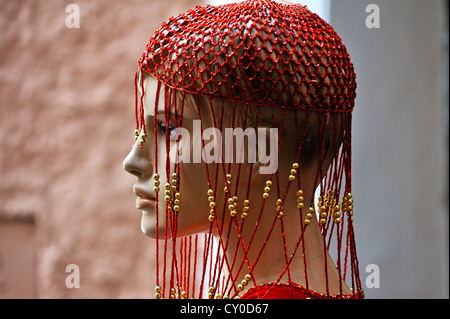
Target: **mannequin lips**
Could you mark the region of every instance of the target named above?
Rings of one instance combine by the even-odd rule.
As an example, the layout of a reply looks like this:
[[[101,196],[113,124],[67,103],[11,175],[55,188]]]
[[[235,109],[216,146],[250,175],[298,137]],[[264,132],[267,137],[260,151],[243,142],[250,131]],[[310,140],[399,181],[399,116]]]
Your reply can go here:
[[[136,185],[132,188],[134,188],[134,192],[137,197],[136,202],[136,208],[138,209],[142,209],[149,206],[154,206],[155,204],[155,197],[151,195],[142,188]]]
[[[142,209],[146,207],[155,205],[155,199],[141,197],[137,197],[136,202],[136,208],[138,209]]]

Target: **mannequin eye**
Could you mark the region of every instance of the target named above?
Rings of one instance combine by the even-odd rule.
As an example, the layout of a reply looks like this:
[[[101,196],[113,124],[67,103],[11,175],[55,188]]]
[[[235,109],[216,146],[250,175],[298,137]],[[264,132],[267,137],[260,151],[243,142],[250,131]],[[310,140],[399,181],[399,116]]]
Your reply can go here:
[[[169,123],[168,123],[166,127],[166,122],[165,122],[161,120],[157,120],[157,125],[159,130],[165,134],[166,134],[166,128],[167,130],[168,128],[170,137],[176,136],[175,135],[175,126]]]

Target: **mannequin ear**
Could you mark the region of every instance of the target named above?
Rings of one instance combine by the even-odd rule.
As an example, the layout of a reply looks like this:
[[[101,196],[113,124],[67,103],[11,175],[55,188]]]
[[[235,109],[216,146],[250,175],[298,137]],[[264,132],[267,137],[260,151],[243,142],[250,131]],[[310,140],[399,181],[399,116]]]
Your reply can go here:
[[[268,176],[277,172],[278,168],[278,155],[279,147],[278,128],[274,128],[267,126],[260,126],[257,130],[256,147],[254,151],[256,152],[256,160],[253,165],[252,172],[252,178],[258,175],[264,175]],[[248,169],[250,166],[248,164]]]

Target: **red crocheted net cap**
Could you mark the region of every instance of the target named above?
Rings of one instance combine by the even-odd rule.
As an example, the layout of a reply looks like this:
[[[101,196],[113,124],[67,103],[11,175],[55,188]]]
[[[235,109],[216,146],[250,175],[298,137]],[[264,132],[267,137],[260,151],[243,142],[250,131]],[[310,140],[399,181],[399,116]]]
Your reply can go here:
[[[354,69],[347,51],[340,38],[329,24],[304,6],[265,0],[248,0],[240,3],[218,6],[198,6],[165,22],[150,40],[146,50],[139,62],[140,67],[168,86],[180,90],[215,98],[237,102],[298,109],[336,111],[351,111],[354,106],[356,86]]]

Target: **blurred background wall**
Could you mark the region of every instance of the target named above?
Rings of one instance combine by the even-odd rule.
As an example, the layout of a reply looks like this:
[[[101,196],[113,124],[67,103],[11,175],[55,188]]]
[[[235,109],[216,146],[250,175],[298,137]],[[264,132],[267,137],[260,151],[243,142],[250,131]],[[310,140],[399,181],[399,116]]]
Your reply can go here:
[[[0,163],[0,298],[153,298],[153,242],[140,233],[140,214],[134,207],[134,196],[131,189],[134,179],[123,171],[122,162],[133,142],[134,116],[134,75],[138,60],[151,34],[169,17],[203,2],[194,0],[162,1],[138,0],[16,1],[0,0]],[[379,288],[365,289],[367,298],[448,298],[448,63],[447,1],[389,0],[331,0],[320,7],[329,9],[327,17],[343,39],[352,57],[358,77],[358,95],[354,118],[353,176],[357,241],[363,285],[369,274],[365,272],[367,265],[377,265],[380,270]],[[80,8],[80,28],[66,28],[66,6],[73,3]],[[368,4],[377,4],[380,10],[380,28],[370,29],[366,25]],[[66,281],[71,274],[65,270],[68,265],[77,265],[80,273],[80,288],[67,288]]]
[[[140,213],[134,207],[135,196],[132,192],[133,177],[123,171],[122,162],[133,142],[134,120],[134,74],[137,69],[137,63],[150,37],[163,21],[198,4],[195,0],[162,1],[134,0],[129,1],[109,0],[44,1],[28,0],[13,1],[1,0],[0,6],[0,116],[0,297],[75,298],[153,298],[153,242],[140,232]],[[80,288],[66,288],[66,266],[72,264],[78,265],[80,274]],[[72,12],[66,12],[66,5],[77,4],[80,11],[80,28],[66,28],[66,19]]]
[[[379,288],[365,289],[368,298],[448,298],[448,87],[448,1],[436,0],[429,1],[411,0],[339,0],[331,2],[330,17],[331,23],[342,38],[350,53],[356,70],[358,87],[356,105],[353,120],[353,191],[358,212],[356,219],[357,241],[361,272],[363,279],[368,277],[371,271],[366,272],[366,266],[373,264],[378,266],[380,275]],[[379,28],[367,28],[366,19],[373,13],[370,4],[376,4],[379,11]]]

